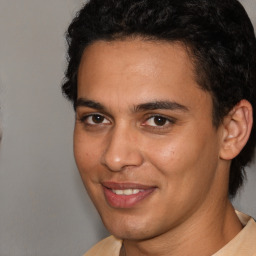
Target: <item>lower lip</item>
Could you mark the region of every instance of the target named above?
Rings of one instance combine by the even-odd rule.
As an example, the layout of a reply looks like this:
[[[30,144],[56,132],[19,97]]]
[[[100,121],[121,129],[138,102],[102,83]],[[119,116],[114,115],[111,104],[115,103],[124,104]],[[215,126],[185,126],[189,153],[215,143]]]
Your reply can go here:
[[[130,195],[119,195],[115,194],[112,190],[105,187],[103,187],[105,197],[110,206],[114,207],[115,208],[130,208],[134,206],[147,197],[156,189],[154,188],[152,188],[141,191],[138,193]]]

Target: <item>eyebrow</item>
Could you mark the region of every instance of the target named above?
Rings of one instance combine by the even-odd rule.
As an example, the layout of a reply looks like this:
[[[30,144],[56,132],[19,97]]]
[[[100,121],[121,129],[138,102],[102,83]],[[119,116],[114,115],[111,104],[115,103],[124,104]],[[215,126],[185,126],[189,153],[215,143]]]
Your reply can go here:
[[[75,110],[78,107],[87,107],[95,109],[101,111],[105,110],[105,107],[101,104],[97,102],[91,100],[83,99],[85,98],[80,98],[76,101],[75,106]]]
[[[166,109],[167,110],[180,110],[185,112],[189,111],[188,107],[185,106],[173,101],[166,100],[162,101],[156,101],[144,103],[134,106],[133,112],[140,112],[150,110]],[[83,98],[79,98],[76,102],[75,105],[75,109],[78,107],[87,107],[95,109],[101,111],[106,111],[106,108],[101,104],[97,102]]]
[[[167,100],[165,101],[157,101],[140,104],[137,106],[135,106],[134,111],[137,112],[149,110],[156,110],[160,109],[173,110],[180,110],[186,112],[189,110],[188,107],[187,107],[176,102],[171,101]]]

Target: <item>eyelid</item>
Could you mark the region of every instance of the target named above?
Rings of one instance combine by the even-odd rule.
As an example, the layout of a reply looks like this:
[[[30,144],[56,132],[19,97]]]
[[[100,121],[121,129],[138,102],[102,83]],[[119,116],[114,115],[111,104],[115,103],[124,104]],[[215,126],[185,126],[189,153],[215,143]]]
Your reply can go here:
[[[82,123],[86,125],[96,126],[99,125],[111,124],[111,122],[110,118],[107,118],[104,114],[96,112],[94,113],[92,113],[82,114],[81,117],[78,117],[78,120]],[[104,119],[108,121],[108,122],[97,123],[93,123],[93,124],[85,121],[88,120],[88,119],[93,117],[94,116],[100,116],[104,118]]]
[[[150,114],[143,123],[142,126],[148,126],[155,129],[163,129],[167,127],[165,126],[169,126],[175,123],[176,121],[176,119],[174,118],[168,117],[164,115],[160,114]],[[153,125],[146,125],[145,123],[149,121],[151,119],[156,117],[160,117],[164,119],[166,119],[167,122],[168,123],[161,126]]]

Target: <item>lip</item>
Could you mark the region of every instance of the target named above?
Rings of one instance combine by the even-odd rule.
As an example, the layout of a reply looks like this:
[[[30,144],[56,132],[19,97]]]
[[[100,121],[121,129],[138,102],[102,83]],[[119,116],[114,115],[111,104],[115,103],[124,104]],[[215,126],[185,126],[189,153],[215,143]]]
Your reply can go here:
[[[107,182],[103,182],[102,185],[105,197],[109,205],[115,208],[131,208],[133,207],[143,200],[150,196],[152,192],[154,192],[156,188],[155,186],[150,186],[134,183],[125,183]],[[113,190],[125,190],[128,189],[133,189],[140,190],[138,193],[129,195],[122,195],[114,193]]]

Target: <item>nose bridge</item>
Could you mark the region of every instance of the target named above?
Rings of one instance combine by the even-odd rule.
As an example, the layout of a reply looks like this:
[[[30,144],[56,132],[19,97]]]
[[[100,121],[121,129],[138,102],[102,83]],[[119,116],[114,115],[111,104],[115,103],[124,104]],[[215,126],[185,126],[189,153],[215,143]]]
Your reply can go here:
[[[121,171],[126,167],[137,166],[141,165],[143,161],[142,155],[139,149],[139,145],[138,144],[136,131],[124,123],[120,125],[116,125],[112,130],[107,139],[107,144],[106,149],[102,157],[102,163],[108,167],[112,171]]]

